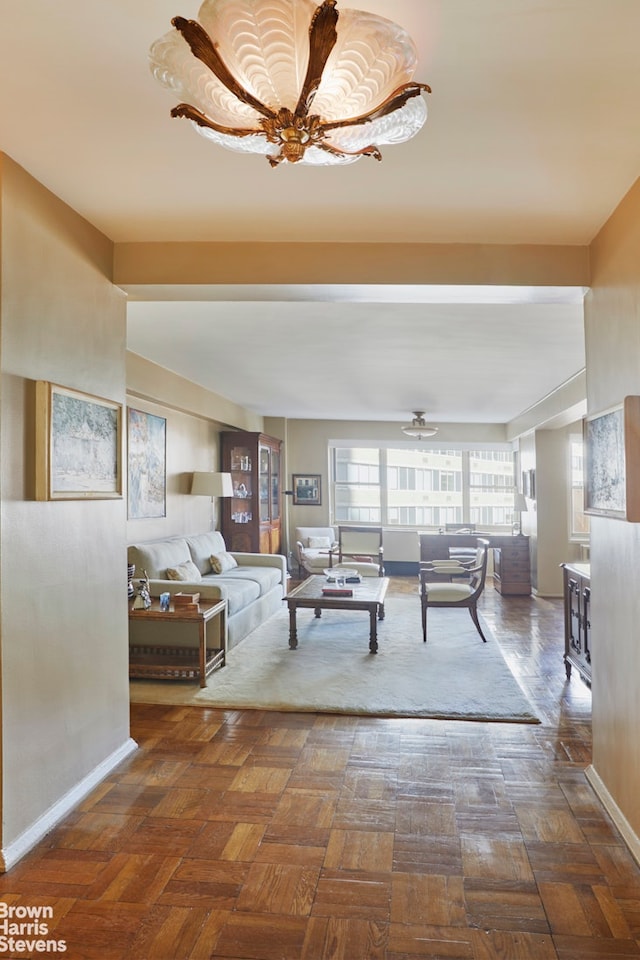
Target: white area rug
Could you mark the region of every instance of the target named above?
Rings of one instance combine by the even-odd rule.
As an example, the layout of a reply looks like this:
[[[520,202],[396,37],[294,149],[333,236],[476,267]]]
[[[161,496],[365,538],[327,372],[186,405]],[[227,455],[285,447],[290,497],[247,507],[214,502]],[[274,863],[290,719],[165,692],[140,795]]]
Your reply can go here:
[[[390,597],[385,604],[386,619],[378,623],[379,652],[373,656],[368,650],[369,615],[362,611],[324,611],[318,620],[312,610],[298,610],[298,649],[292,652],[288,645],[288,611],[286,606],[229,652],[226,666],[210,675],[205,689],[193,682],[137,680],[130,681],[132,702],[346,714],[538,723],[534,710],[512,674],[489,628],[482,622],[488,642],[483,644],[466,610],[430,610],[428,644],[422,642],[419,599]]]

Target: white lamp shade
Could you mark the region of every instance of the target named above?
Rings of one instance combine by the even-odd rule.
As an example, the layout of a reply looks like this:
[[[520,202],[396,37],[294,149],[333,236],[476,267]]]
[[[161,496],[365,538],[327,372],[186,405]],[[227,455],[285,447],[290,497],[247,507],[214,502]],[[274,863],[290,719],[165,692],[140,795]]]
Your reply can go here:
[[[514,511],[517,513],[528,512],[528,506],[526,498],[522,492],[516,490],[514,493]]]
[[[231,474],[227,473],[207,472],[194,472],[192,481],[191,494],[213,497],[231,497],[233,494],[233,488]]]

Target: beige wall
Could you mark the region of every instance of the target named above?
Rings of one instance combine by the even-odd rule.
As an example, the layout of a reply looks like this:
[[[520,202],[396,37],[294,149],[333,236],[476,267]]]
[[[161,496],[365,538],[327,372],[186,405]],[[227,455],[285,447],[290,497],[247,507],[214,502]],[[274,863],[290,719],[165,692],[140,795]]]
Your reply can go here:
[[[640,524],[592,516],[591,537],[593,667],[593,770],[635,835],[636,856],[640,850],[640,803],[640,752],[638,748],[638,732],[640,728],[640,643],[638,635],[640,620],[640,592],[638,585],[640,566]],[[592,272],[592,291],[586,302],[586,338],[588,399],[589,413],[595,413],[621,401],[624,396],[640,394],[640,185],[638,181],[595,239],[591,250]]]
[[[220,431],[226,427],[250,430],[263,430],[262,418],[136,355],[127,353],[127,406],[166,418],[166,515],[161,518],[127,520],[127,543],[201,532],[219,527],[220,503],[209,498],[189,495],[193,471],[220,471]]]
[[[0,641],[2,676],[2,850],[7,863],[37,822],[51,814],[53,806],[129,742],[127,665],[126,558],[124,546],[125,508],[124,499],[77,502],[35,502],[34,497],[34,380],[48,380],[123,403],[125,396],[125,298],[110,282],[112,244],[5,156],[0,155],[1,276],[0,323],[2,374],[1,434],[0,609]]]
[[[153,287],[163,297],[170,296],[171,286],[198,285],[202,290],[209,284],[415,284],[489,284],[498,285],[587,286],[590,279],[587,246],[405,243],[370,243],[134,242],[116,244],[113,280],[129,292],[146,294]]]
[[[127,543],[178,535],[202,532],[213,528],[214,506],[210,498],[190,496],[192,474],[194,470],[209,471],[218,470],[218,434],[212,422],[128,395],[128,407],[155,415],[166,419],[166,516],[158,518],[127,519]]]

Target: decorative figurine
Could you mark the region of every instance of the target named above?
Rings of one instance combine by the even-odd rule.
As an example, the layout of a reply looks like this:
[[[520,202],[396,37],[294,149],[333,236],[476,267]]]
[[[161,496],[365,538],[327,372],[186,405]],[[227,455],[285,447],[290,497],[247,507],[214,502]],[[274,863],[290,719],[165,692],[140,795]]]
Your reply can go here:
[[[144,571],[144,578],[139,580],[138,593],[134,601],[133,609],[142,609],[146,610],[151,607],[150,584],[148,575],[146,570]]]

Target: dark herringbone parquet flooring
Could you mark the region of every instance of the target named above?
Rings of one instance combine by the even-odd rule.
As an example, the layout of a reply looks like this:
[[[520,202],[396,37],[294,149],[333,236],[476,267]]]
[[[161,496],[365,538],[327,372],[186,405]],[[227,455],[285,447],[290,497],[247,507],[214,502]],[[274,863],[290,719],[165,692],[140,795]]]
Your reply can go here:
[[[540,717],[540,726],[346,717],[140,705],[132,707],[132,735],[141,747],[27,857],[0,880],[0,897],[7,905],[51,905],[50,935],[66,940],[68,960],[437,960],[618,960],[640,957],[640,871],[584,778],[590,758],[590,693],[577,675],[567,684],[562,664],[562,603],[531,598],[502,599],[489,585],[481,607]],[[393,580],[393,592],[416,592],[415,581]]]

